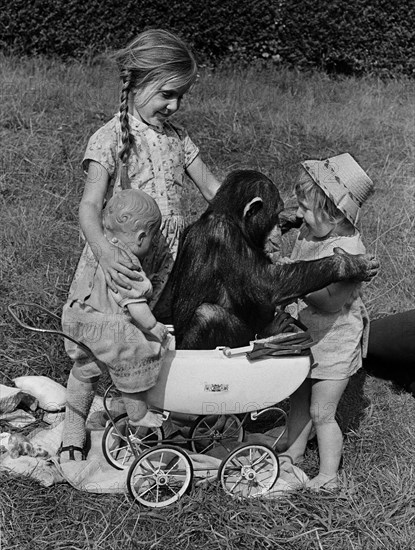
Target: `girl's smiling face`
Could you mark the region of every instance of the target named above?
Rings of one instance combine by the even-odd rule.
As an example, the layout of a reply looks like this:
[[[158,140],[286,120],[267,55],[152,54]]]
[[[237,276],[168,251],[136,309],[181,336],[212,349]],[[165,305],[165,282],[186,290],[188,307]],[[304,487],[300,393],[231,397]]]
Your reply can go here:
[[[321,238],[328,237],[336,226],[336,223],[330,222],[324,211],[318,212],[313,209],[313,205],[305,198],[297,197],[298,203],[298,208],[296,214],[297,217],[302,219],[304,223],[313,237],[321,239]]]
[[[143,104],[141,99],[146,97],[147,93],[146,87],[142,90],[138,90],[133,94],[134,112],[138,114],[141,119],[148,124],[154,126],[159,127],[172,115],[179,110],[182,98],[188,88],[178,88],[168,82],[162,86]]]

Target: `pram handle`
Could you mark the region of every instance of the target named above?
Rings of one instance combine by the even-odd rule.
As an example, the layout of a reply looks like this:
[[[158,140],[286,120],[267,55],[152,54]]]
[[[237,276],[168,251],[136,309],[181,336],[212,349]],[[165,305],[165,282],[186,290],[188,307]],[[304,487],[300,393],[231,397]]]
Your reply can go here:
[[[92,351],[87,345],[64,332],[54,329],[37,328],[22,321],[15,310],[22,307],[36,309],[40,310],[52,318],[60,323],[61,321],[60,317],[41,305],[33,303],[16,302],[7,306],[8,311],[13,318],[21,327],[34,332],[57,335],[67,339],[79,346],[93,361],[100,365],[101,363],[96,357]],[[174,334],[174,329],[173,325],[166,325],[167,328],[170,334]]]
[[[20,319],[15,309],[21,307],[26,307],[35,308],[40,310],[47,314],[52,318],[60,322],[60,317],[56,315],[44,307],[34,303],[24,303],[16,302],[7,306],[8,311],[13,318],[21,327],[34,332],[58,335],[67,339],[78,345],[91,358],[95,361],[97,360],[90,348],[83,343],[64,332],[53,329],[38,328],[26,323]]]

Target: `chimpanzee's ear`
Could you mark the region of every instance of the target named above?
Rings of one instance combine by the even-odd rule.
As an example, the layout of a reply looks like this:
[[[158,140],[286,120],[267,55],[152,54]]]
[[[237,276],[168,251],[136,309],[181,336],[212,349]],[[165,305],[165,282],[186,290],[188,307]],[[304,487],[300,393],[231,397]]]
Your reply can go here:
[[[248,218],[256,214],[263,206],[263,202],[262,198],[258,197],[256,197],[250,201],[244,208],[243,214],[243,218]]]

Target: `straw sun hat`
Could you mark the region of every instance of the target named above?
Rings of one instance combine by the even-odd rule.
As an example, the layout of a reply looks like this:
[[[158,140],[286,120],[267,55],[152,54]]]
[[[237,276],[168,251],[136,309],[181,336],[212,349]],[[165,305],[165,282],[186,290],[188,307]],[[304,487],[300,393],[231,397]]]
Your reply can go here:
[[[354,226],[358,223],[361,207],[373,190],[374,186],[372,181],[352,156],[348,153],[344,153],[324,160],[307,160],[301,163],[304,169],[314,181],[334,203],[337,207]]]

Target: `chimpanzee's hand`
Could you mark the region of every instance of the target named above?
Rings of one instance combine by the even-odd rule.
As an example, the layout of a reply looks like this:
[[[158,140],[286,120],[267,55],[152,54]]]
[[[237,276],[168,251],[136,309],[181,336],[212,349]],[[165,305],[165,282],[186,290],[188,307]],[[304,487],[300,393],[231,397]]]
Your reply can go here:
[[[264,338],[276,335],[281,333],[292,332],[298,332],[298,328],[301,328],[301,330],[307,330],[305,326],[300,323],[299,321],[292,317],[289,313],[277,308],[272,322],[263,329],[261,331],[257,336],[259,339]]]
[[[377,275],[380,265],[373,254],[365,254],[353,255],[348,253],[338,246],[334,250],[335,255],[340,262],[339,275],[342,280],[370,281],[373,277]]]
[[[292,229],[296,228],[300,228],[303,222],[303,219],[296,216],[296,209],[291,211],[287,209],[280,213],[279,218],[279,223],[282,234],[286,233]]]

